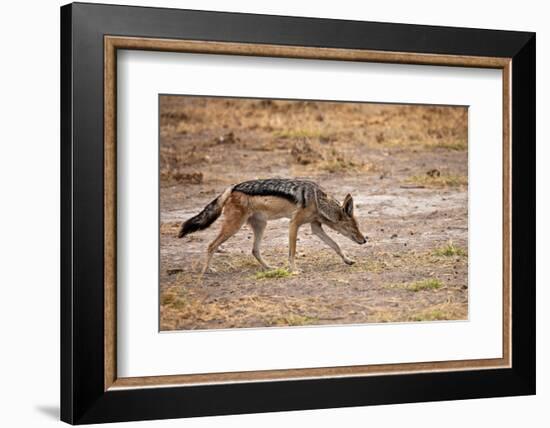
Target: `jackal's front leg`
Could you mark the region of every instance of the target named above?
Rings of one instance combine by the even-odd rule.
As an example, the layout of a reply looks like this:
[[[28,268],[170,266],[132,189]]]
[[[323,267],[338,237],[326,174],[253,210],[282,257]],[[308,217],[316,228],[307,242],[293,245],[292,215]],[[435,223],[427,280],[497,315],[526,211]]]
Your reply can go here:
[[[289,222],[289,272],[296,272],[295,265],[295,259],[296,247],[297,235],[300,224],[294,219]]]
[[[355,261],[347,257],[340,248],[338,244],[328,235],[326,233],[323,229],[321,223],[315,222],[311,222],[311,228],[312,232],[322,240],[338,254],[346,264],[351,265],[355,263]]]

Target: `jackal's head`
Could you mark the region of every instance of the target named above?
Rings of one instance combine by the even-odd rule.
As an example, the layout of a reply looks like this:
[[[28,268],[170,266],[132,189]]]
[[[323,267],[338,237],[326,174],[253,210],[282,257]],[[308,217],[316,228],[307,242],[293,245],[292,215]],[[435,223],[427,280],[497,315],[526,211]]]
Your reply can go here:
[[[323,201],[318,201],[319,211],[323,218],[323,223],[344,236],[359,244],[364,244],[367,242],[367,238],[361,233],[356,219],[354,215],[354,205],[352,196],[349,193],[345,198],[341,206],[338,202],[332,199],[326,199]]]

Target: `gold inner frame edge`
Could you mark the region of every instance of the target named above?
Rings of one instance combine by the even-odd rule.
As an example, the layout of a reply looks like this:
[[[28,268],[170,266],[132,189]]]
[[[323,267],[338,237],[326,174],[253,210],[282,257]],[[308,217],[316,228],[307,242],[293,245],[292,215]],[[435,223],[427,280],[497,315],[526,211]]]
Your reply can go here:
[[[511,178],[511,59],[507,58],[394,52],[331,48],[204,41],[112,36],[104,36],[104,269],[104,390],[172,386],[188,386],[210,384],[292,380],[322,378],[356,377],[376,375],[389,375],[411,373],[490,369],[511,367]],[[116,175],[116,90],[117,85],[116,62],[118,49],[271,57],[427,65],[487,68],[501,69],[503,78],[503,292],[503,358],[411,363],[387,364],[236,372],[117,378],[116,355]]]

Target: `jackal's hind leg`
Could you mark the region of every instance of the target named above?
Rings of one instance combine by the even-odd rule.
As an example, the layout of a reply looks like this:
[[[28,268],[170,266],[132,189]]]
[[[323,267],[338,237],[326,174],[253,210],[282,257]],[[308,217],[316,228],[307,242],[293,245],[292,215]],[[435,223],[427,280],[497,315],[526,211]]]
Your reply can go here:
[[[212,257],[214,253],[220,245],[226,241],[240,229],[244,223],[246,219],[244,215],[244,212],[236,207],[230,206],[226,206],[224,221],[221,229],[218,235],[208,246],[208,247],[202,272],[202,276],[208,271]]]
[[[312,232],[322,240],[338,254],[346,264],[351,265],[356,262],[347,257],[342,251],[337,243],[328,235],[326,233],[319,222],[311,222],[311,228]]]
[[[261,255],[260,248],[261,243],[267,222],[266,220],[258,216],[253,216],[248,219],[248,222],[252,229],[254,233],[254,240],[252,252],[254,256],[264,269],[272,269],[263,259]]]

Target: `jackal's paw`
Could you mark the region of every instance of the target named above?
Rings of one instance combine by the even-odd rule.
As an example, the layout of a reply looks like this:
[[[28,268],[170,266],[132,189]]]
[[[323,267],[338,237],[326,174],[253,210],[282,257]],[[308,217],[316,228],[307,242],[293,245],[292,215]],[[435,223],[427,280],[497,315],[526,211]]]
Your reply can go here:
[[[203,269],[201,272],[201,277],[209,274],[216,273],[217,273],[217,270],[211,267],[207,268],[209,269]]]
[[[344,258],[343,261],[348,265],[352,265],[356,263],[356,261],[348,258]]]

